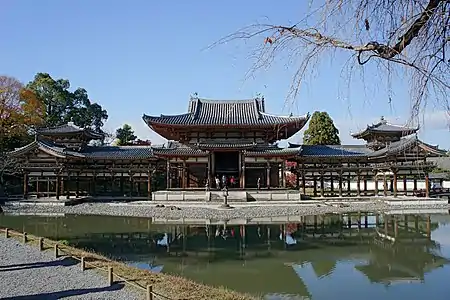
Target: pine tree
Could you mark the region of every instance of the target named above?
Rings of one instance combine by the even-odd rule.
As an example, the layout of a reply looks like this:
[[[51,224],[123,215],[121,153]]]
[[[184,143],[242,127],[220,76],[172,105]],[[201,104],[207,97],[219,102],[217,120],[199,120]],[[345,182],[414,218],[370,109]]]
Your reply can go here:
[[[309,128],[304,132],[303,143],[306,145],[340,145],[341,143],[339,136],[339,130],[335,126],[333,121],[327,112],[322,112],[316,111],[312,116],[309,122]]]

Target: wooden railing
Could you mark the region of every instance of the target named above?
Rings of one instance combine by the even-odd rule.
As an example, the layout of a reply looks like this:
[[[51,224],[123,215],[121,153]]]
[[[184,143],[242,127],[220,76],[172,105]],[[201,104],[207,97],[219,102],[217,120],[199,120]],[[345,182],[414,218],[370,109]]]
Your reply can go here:
[[[44,247],[48,246],[53,249],[54,257],[57,258],[61,256],[66,256],[74,259],[80,262],[81,270],[85,271],[87,267],[90,267],[107,273],[107,278],[109,286],[111,286],[115,283],[115,279],[117,279],[144,292],[147,300],[155,300],[159,299],[168,300],[173,300],[173,299],[155,292],[152,285],[143,286],[126,278],[119,274],[114,272],[113,266],[103,267],[97,266],[97,265],[86,260],[86,256],[75,255],[69,251],[71,249],[64,249],[63,245],[61,245],[53,241],[49,242],[41,237],[30,236],[25,232],[22,233],[8,228],[0,228],[0,232],[4,232],[4,238],[15,237],[22,238],[22,242],[25,244],[31,241],[37,241],[39,250],[42,251],[48,250]]]

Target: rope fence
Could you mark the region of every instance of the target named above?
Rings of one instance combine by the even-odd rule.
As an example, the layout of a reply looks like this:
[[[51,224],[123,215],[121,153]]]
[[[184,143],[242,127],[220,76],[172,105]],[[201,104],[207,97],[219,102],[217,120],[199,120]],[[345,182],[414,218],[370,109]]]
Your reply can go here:
[[[56,242],[47,242],[43,237],[36,238],[32,238],[25,232],[22,233],[8,228],[0,228],[0,232],[3,231],[5,238],[16,237],[22,238],[23,245],[30,241],[37,241],[38,245],[39,251],[44,251],[46,246],[47,246],[53,249],[54,257],[58,258],[61,256],[66,256],[74,259],[80,262],[81,271],[85,271],[89,267],[102,271],[107,273],[107,278],[109,286],[111,286],[115,283],[115,279],[118,279],[123,282],[131,286],[144,292],[146,296],[146,300],[155,300],[159,299],[168,300],[173,300],[173,299],[155,292],[153,290],[153,286],[151,285],[144,286],[139,284],[140,283],[133,282],[120,275],[116,273],[115,274],[112,266],[104,267],[97,266],[97,265],[88,261],[85,256],[77,256],[70,252],[70,250],[65,249],[60,245]]]

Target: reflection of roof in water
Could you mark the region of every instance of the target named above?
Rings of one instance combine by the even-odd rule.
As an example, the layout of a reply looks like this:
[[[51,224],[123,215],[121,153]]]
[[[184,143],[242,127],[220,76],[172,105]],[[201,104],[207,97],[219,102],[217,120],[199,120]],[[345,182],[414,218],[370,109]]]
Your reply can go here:
[[[391,283],[401,281],[407,281],[411,280],[416,281],[422,280],[424,278],[419,278],[409,272],[405,270],[401,270],[393,268],[389,268],[388,266],[372,265],[363,265],[355,266],[355,269],[359,271],[365,275],[371,282],[380,283]]]

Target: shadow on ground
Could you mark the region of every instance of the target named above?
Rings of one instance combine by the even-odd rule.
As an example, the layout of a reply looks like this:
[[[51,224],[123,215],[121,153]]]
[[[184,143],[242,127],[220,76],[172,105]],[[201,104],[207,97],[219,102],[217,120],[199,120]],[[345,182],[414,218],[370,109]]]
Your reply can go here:
[[[115,285],[104,287],[93,288],[79,289],[73,289],[69,290],[38,294],[32,295],[26,295],[3,298],[1,299],[5,300],[46,300],[54,300],[69,297],[77,296],[102,292],[111,292],[121,290],[124,286],[124,284],[113,284]]]
[[[50,267],[63,266],[72,266],[77,264],[78,262],[74,259],[66,257],[66,258],[59,260],[50,261],[46,262],[26,263],[22,264],[16,264],[10,265],[0,266],[0,272],[4,272],[22,270],[40,268]]]

